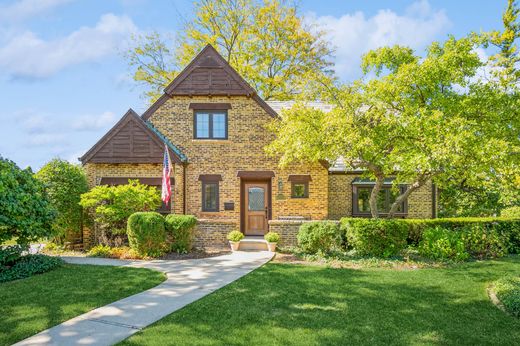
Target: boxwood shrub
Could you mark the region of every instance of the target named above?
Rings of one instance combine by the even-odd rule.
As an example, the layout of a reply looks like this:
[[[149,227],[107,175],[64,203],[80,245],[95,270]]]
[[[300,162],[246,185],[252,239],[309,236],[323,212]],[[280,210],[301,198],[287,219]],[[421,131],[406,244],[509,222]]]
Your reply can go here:
[[[373,219],[351,218],[344,218],[341,222],[341,229],[345,234],[348,246],[353,248],[361,255],[367,255],[381,257],[390,257],[399,254],[403,248],[407,245],[408,227],[402,220],[388,219]]]
[[[323,253],[328,253],[340,249],[341,245],[341,236],[338,224],[336,222],[328,221],[317,221],[313,222],[303,223],[300,227],[297,236],[298,245],[303,252],[313,254],[320,252]]]
[[[179,215],[171,214],[165,217],[165,227],[168,237],[170,244],[170,250],[180,253],[186,253],[191,251],[193,242],[193,233],[197,220],[194,215]]]
[[[166,245],[166,237],[164,216],[156,212],[138,212],[133,214],[128,218],[127,229],[127,233],[130,247],[140,255],[150,257],[157,257],[164,253]]]

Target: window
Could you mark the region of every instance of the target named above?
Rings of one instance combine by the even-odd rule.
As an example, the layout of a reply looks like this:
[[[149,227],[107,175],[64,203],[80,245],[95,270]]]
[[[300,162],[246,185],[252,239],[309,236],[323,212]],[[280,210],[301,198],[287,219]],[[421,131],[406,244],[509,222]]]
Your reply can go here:
[[[199,179],[202,183],[202,211],[209,212],[219,212],[219,183],[222,179],[222,176],[218,174],[200,174]]]
[[[373,184],[367,184],[361,185],[354,182],[353,185],[353,215],[364,216],[371,216],[371,211],[369,202],[371,193],[373,188]],[[398,196],[406,190],[406,186],[399,186],[398,190],[393,189],[392,185],[386,184],[380,189],[377,201],[378,212],[382,214],[388,213],[392,205]],[[399,207],[397,213],[400,214],[406,214],[407,210],[407,203],[403,202]]]
[[[227,139],[227,112],[223,111],[196,111],[194,115],[194,138],[199,139]]]
[[[309,181],[311,181],[311,179],[310,175],[289,175],[289,179],[288,179],[291,183],[291,198],[308,198],[309,196]]]

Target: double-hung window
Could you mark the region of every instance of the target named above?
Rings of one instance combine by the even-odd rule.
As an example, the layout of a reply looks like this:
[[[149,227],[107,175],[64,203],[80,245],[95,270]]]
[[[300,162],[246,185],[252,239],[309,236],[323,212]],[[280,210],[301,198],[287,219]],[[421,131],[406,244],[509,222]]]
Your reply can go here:
[[[194,116],[194,139],[227,139],[228,135],[227,112],[222,110],[218,111],[212,111],[205,110],[201,111],[195,111]]]
[[[201,208],[203,212],[219,212],[219,183],[222,179],[221,175],[215,174],[203,174],[199,176],[199,180],[202,184],[202,208]]]

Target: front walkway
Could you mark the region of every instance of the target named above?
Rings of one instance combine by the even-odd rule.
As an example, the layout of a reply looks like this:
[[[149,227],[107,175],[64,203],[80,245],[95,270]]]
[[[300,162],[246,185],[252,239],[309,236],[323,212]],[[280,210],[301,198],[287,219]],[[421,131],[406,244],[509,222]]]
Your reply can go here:
[[[156,321],[194,301],[236,280],[269,261],[274,253],[266,252],[246,252],[240,251],[226,255],[202,259],[170,261],[165,260],[143,261],[129,261],[97,258],[63,257],[66,262],[76,264],[83,264],[124,266],[154,269],[166,273],[168,279],[156,287],[96,309],[41,332],[16,344],[17,345],[111,345],[128,337]]]

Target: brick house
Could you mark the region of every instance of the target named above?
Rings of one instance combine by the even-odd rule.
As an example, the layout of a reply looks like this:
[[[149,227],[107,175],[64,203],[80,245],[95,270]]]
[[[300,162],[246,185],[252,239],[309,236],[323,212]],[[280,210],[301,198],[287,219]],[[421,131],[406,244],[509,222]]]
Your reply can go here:
[[[332,166],[324,162],[292,165],[283,169],[278,166],[278,159],[266,156],[264,148],[274,137],[265,127],[285,107],[291,107],[289,102],[266,102],[257,95],[255,90],[208,44],[164,91],[163,95],[140,116],[130,109],[114,127],[104,136],[81,158],[91,187],[101,184],[125,184],[129,178],[138,179],[143,183],[161,188],[162,160],[166,144],[174,165],[172,180],[173,195],[170,203],[162,207],[163,212],[195,215],[199,220],[195,244],[200,247],[226,244],[225,235],[231,230],[238,229],[247,235],[263,235],[270,229],[282,233],[282,245],[294,244],[297,227],[304,220],[337,219],[344,216],[368,216],[367,194],[370,190],[371,182],[361,179],[361,173],[348,171],[339,160]],[[415,192],[401,208],[401,217],[429,218],[435,216],[435,188],[430,184]],[[388,182],[382,196],[382,206],[387,205],[392,197]],[[87,248],[93,241],[94,234],[85,229],[84,241]],[[310,106],[328,107],[318,103]]]

